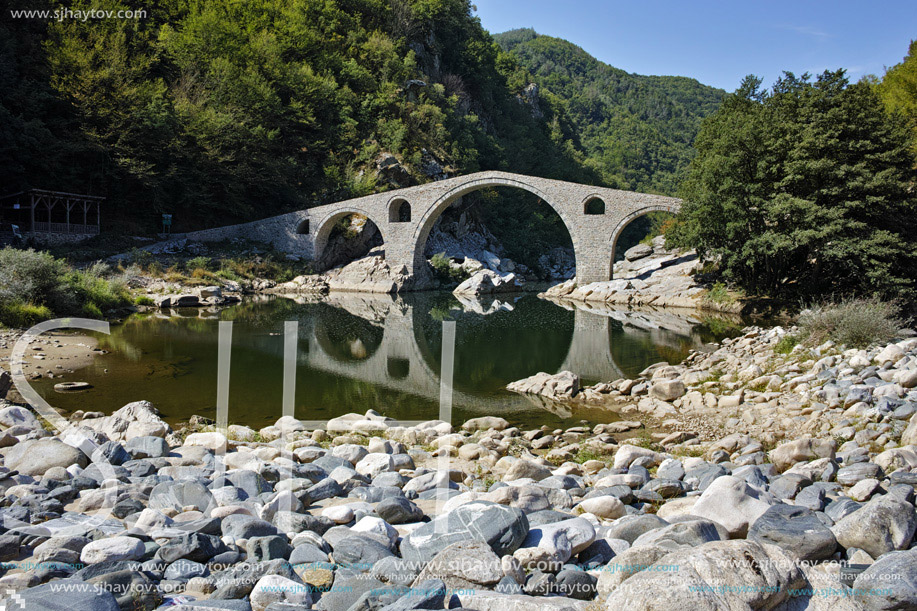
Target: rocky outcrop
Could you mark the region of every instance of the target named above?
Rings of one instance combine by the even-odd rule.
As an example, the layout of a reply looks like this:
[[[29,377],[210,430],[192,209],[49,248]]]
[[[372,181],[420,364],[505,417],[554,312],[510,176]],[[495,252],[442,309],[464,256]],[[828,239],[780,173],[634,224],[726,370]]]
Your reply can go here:
[[[525,284],[514,273],[506,272],[497,272],[487,269],[483,269],[476,272],[469,278],[460,284],[452,292],[457,295],[469,295],[474,296],[516,291]]]
[[[164,437],[172,433],[172,429],[162,419],[158,411],[148,401],[139,401],[126,405],[108,416],[96,418],[86,418],[80,421],[79,425],[101,433],[110,439],[117,441],[128,441],[134,438],[143,436]]]
[[[613,280],[579,285],[575,277],[554,286],[539,295],[552,300],[639,306],[698,308],[730,312],[740,312],[743,304],[738,300],[728,299],[715,302],[706,299],[707,289],[695,281],[694,275],[698,267],[696,252],[665,249],[664,237],[660,236],[652,240],[652,246],[640,244],[625,252],[625,259],[613,265]]]
[[[368,255],[344,265],[331,269],[320,275],[308,275],[300,276],[289,282],[278,284],[269,291],[278,294],[322,294],[331,292],[396,293],[404,287],[408,279],[405,273],[392,270],[386,262],[382,253],[372,250]]]
[[[542,372],[521,380],[512,383],[507,386],[507,390],[520,393],[541,395],[551,399],[560,401],[574,398],[580,392],[580,377],[569,371],[563,371],[554,375]]]

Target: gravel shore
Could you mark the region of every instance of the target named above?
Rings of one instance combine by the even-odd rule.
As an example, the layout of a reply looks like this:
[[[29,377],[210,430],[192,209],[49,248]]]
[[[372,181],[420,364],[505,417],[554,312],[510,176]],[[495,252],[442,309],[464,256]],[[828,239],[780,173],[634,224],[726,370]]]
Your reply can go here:
[[[287,417],[258,431],[235,424],[222,431],[201,417],[174,431],[148,402],[131,403],[109,416],[95,412],[75,412],[66,431],[52,430],[27,407],[0,402],[1,562],[0,589],[10,609],[21,600],[25,609],[152,609],[181,603],[183,609],[338,610],[476,609],[480,611],[636,609],[917,609],[916,489],[917,483],[917,339],[907,338],[863,351],[829,345],[775,352],[790,330],[749,328],[742,336],[691,355],[683,364],[651,366],[641,377],[576,391],[581,400],[605,400],[624,405],[634,420],[560,430],[522,430],[495,416],[477,418],[456,426],[439,420],[405,426],[373,411],[331,419],[322,428]],[[644,419],[671,429],[647,434]]]

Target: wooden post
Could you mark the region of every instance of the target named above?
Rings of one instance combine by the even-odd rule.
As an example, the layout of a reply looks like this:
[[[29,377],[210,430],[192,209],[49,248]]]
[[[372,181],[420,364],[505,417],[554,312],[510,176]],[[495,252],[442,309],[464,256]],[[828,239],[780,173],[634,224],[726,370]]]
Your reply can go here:
[[[65,200],[66,214],[66,231],[68,234],[71,233],[70,220],[70,213],[72,204],[69,198]]]
[[[34,193],[30,193],[30,226],[29,231],[34,234],[35,228],[35,217],[36,197]]]

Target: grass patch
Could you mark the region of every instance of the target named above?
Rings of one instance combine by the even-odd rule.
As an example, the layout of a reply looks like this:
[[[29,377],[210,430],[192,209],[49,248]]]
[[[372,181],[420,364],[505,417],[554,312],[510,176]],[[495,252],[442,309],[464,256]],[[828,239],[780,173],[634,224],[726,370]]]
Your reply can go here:
[[[773,349],[775,353],[787,355],[790,354],[795,346],[800,343],[798,335],[794,334],[787,334],[780,339]]]
[[[41,306],[30,303],[10,303],[8,304],[0,304],[0,324],[11,327],[30,327],[42,321],[52,318],[53,314],[47,306]]]
[[[623,440],[623,442],[632,445],[655,451],[661,451],[662,449],[660,445],[652,438],[647,430],[643,429],[636,436]]]
[[[886,341],[894,337],[904,321],[898,318],[898,305],[893,302],[887,302],[872,298],[847,299],[841,302],[812,306],[801,312],[798,318],[801,340],[808,345],[818,345],[829,340],[853,348],[865,348],[873,344]]]
[[[720,305],[733,305],[736,301],[736,297],[727,287],[723,282],[716,282],[707,292],[704,297],[704,300],[708,302]]]
[[[572,459],[572,461],[581,464],[591,460],[595,460],[608,463],[610,456],[604,453],[598,452],[594,448],[581,446],[577,453]]]
[[[702,457],[704,454],[704,449],[699,445],[692,446],[687,446],[673,450],[671,453],[676,456],[685,457]]]

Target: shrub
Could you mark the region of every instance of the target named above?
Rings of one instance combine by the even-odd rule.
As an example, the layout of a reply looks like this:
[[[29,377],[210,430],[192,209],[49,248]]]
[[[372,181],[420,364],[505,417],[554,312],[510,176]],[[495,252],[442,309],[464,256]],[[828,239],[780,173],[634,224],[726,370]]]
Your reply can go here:
[[[142,268],[145,268],[154,262],[154,256],[150,251],[134,247],[128,253],[127,259],[131,264],[136,265]]]
[[[13,326],[29,326],[42,319],[50,318],[54,316],[81,315],[100,317],[104,311],[130,304],[131,297],[123,278],[111,278],[112,270],[107,264],[95,263],[84,270],[76,270],[45,252],[5,248],[0,251],[0,322]]]
[[[774,351],[779,354],[787,354],[791,353],[793,349],[799,342],[799,337],[794,334],[787,334],[779,340],[775,346]]]
[[[55,294],[60,288],[59,280],[65,268],[64,264],[47,253],[31,250],[19,250],[8,247],[0,250],[0,304],[8,304],[17,303],[21,304],[32,303],[40,304],[55,298]]]
[[[435,273],[443,282],[460,282],[467,278],[468,274],[464,269],[451,267],[451,259],[443,252],[436,254],[431,258],[430,263]]]
[[[798,324],[807,344],[818,345],[829,339],[849,347],[863,348],[875,343],[893,338],[903,322],[897,316],[899,307],[893,302],[882,301],[875,298],[847,299],[843,302],[812,306],[799,314]]]
[[[42,321],[53,317],[53,313],[45,306],[38,306],[28,303],[11,303],[9,304],[0,304],[0,323],[12,327],[30,327]]]
[[[211,268],[212,262],[210,258],[205,256],[199,256],[190,259],[185,262],[185,268],[187,271],[192,273],[197,270],[209,271]]]

